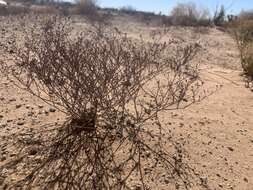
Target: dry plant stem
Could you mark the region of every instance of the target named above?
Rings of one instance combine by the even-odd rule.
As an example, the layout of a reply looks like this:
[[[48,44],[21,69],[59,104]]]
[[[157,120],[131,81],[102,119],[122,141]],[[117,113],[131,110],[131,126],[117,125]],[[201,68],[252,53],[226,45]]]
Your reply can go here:
[[[248,82],[253,79],[253,60],[252,56],[253,48],[253,35],[252,31],[253,27],[253,22],[250,20],[237,20],[239,21],[234,21],[232,24],[232,32],[237,44],[238,50],[239,48],[241,62],[242,68],[245,74],[249,79]]]
[[[47,143],[43,143],[41,153],[43,162],[35,168],[25,179],[20,182],[24,188],[29,189],[38,186],[42,189],[130,189],[130,179],[137,175],[140,180],[143,189],[147,189],[147,182],[142,167],[144,162],[162,169],[171,179],[171,183],[181,183],[186,189],[190,187],[191,170],[182,160],[182,153],[180,149],[175,148],[175,155],[168,153],[165,148],[168,139],[164,139],[164,131],[159,120],[159,113],[164,110],[170,110],[188,106],[199,100],[196,96],[201,84],[198,77],[197,68],[190,63],[198,49],[194,44],[172,51],[169,44],[156,41],[146,42],[142,40],[132,40],[117,30],[104,28],[92,31],[85,31],[77,37],[73,38],[68,27],[56,18],[50,19],[39,28],[34,29],[26,38],[24,46],[17,51],[14,65],[8,66],[9,76],[14,77],[17,85],[67,114],[69,119],[59,128],[50,134],[47,138]]]

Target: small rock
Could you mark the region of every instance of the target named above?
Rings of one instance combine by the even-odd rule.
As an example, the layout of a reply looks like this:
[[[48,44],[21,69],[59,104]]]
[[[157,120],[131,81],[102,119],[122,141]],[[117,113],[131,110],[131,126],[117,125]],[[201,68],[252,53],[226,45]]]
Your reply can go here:
[[[184,123],[179,123],[179,127],[184,127]]]
[[[171,182],[167,179],[164,180],[165,184],[169,184]]]
[[[244,181],[248,183],[248,180],[245,176]]]
[[[228,147],[228,148],[230,151],[234,151],[234,150],[232,147]]]
[[[142,189],[141,185],[135,185],[134,190],[141,190]]]
[[[10,99],[9,102],[12,102],[17,100],[14,98]]]
[[[43,105],[38,105],[38,109],[39,107],[40,109],[44,107]]]
[[[21,106],[23,105],[20,104],[16,105],[16,109],[23,107]]]
[[[5,116],[2,115],[0,115],[0,119],[1,119]]]
[[[33,116],[35,114],[32,112],[28,112],[27,116],[28,115],[29,116]]]
[[[10,156],[11,157],[15,157],[17,155],[15,153],[11,153]]]
[[[223,184],[218,184],[219,187],[223,188]]]
[[[3,172],[0,174],[4,175],[8,175],[6,174],[10,171],[8,169],[4,168],[4,170],[3,168],[1,172]]]
[[[200,178],[202,185],[207,185],[208,181],[208,178],[206,177],[200,177]]]
[[[4,124],[0,124],[0,128],[3,128],[7,126],[7,123],[2,123]]]
[[[49,108],[49,112],[55,112],[57,110],[54,108]]]
[[[29,151],[29,155],[36,155],[38,152],[36,148],[34,148]]]
[[[25,124],[25,122],[23,121],[18,121],[17,124],[18,125],[20,126]]]
[[[0,160],[3,161],[7,160],[6,159],[5,155],[4,157],[3,155]]]

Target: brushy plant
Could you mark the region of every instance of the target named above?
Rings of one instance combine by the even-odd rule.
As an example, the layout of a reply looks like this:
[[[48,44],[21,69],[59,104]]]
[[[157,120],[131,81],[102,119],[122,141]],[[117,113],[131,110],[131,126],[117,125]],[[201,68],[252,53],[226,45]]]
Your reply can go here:
[[[97,10],[97,4],[96,0],[76,0],[77,12],[78,14],[89,15],[95,14]]]
[[[0,15],[5,15],[3,16],[10,15],[15,15],[26,14],[30,12],[29,8],[25,6],[17,6],[13,5],[9,5],[5,7],[1,6],[0,7]]]
[[[218,5],[214,14],[213,21],[216,26],[222,26],[224,24],[226,16],[226,11],[224,5],[221,5],[219,9]]]
[[[172,22],[174,25],[193,26],[208,26],[210,25],[209,12],[207,9],[199,8],[198,8],[196,4],[192,2],[188,2],[190,3],[180,3],[175,6],[172,10],[170,16],[172,18]]]
[[[135,7],[134,9],[134,7],[130,5],[125,5],[127,6],[124,6],[120,8],[120,12],[128,14],[133,15],[138,13],[136,9]]]
[[[251,79],[253,79],[253,20],[246,20],[240,19],[236,21],[235,21],[231,24],[232,30],[233,28],[233,33],[236,40],[239,51],[240,52],[241,64],[245,74]]]
[[[166,110],[172,110],[187,107],[198,100],[197,92],[201,85],[196,67],[191,62],[197,52],[197,46],[193,45],[171,48],[171,44],[158,42],[155,37],[148,42],[141,39],[135,40],[114,29],[99,28],[73,36],[70,29],[61,21],[55,18],[47,21],[27,35],[23,46],[17,49],[17,53],[13,65],[6,65],[7,76],[12,78],[15,84],[41,99],[66,114],[67,120],[60,126],[47,129],[48,136],[45,137],[46,131],[41,131],[40,154],[40,161],[37,165],[33,165],[31,173],[17,185],[30,190],[36,187],[46,189],[130,189],[132,179],[138,179],[143,189],[147,189],[149,177],[157,170],[162,174],[168,176],[172,183],[176,183],[186,188],[190,187],[194,174],[191,169],[183,160],[184,156],[182,150],[178,144],[174,144],[159,120],[159,112]],[[172,149],[168,150],[168,143],[174,145]],[[24,155],[29,154],[23,149]]]
[[[69,12],[71,13],[78,14],[86,16],[86,17],[91,24],[97,24],[95,23],[106,24],[106,25],[110,24],[109,19],[110,18],[110,14],[104,14],[106,13],[99,12],[99,8],[96,0],[76,0],[76,4],[74,9],[72,9],[74,10]]]
[[[248,10],[250,11],[241,11],[239,15],[239,19],[246,20],[253,20],[253,10]]]

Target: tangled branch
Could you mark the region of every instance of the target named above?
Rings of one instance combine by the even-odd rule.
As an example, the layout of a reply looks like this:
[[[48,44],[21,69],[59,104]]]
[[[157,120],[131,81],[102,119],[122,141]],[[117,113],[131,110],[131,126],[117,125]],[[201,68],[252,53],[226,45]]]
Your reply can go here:
[[[185,188],[189,188],[190,184],[189,178],[190,168],[182,162],[183,154],[179,146],[174,146],[174,154],[166,149],[166,144],[173,143],[159,121],[159,112],[166,110],[171,110],[190,105],[198,100],[197,91],[200,86],[197,69],[191,62],[197,52],[197,46],[189,45],[172,52],[169,44],[156,41],[146,42],[142,39],[134,40],[117,30],[103,28],[86,31],[74,37],[67,25],[55,18],[48,20],[38,29],[32,31],[26,38],[24,46],[17,51],[15,65],[8,65],[8,75],[15,78],[15,84],[65,113],[68,119],[60,128],[53,129],[41,146],[41,156],[43,161],[34,168],[28,176],[21,181],[22,187],[29,189],[38,186],[43,189],[130,189],[131,179],[136,178],[140,180],[143,189],[147,189],[147,181],[157,168],[169,175],[172,182],[179,181]],[[147,175],[144,170],[143,164],[150,171]]]

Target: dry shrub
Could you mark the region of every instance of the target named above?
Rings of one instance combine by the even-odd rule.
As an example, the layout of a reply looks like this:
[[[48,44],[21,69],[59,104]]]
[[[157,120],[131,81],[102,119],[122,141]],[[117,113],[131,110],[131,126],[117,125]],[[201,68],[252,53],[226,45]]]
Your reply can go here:
[[[130,5],[125,5],[127,6],[124,6],[120,8],[120,12],[132,15],[134,15],[138,14],[138,10],[137,12],[136,8],[134,8],[134,7]]]
[[[249,11],[244,11],[240,12],[239,17],[239,19],[246,20],[253,20],[253,11],[251,10]]]
[[[34,5],[30,6],[30,11],[36,14],[58,14],[59,12],[55,6],[51,5]]]
[[[25,6],[18,6],[10,5],[6,7],[1,7],[0,5],[0,15],[12,15],[25,14],[29,12],[29,8]]]
[[[222,26],[226,23],[225,21],[226,15],[226,11],[224,5],[221,5],[219,8],[217,5],[216,10],[214,14],[213,21],[213,23],[217,26]]]
[[[239,51],[240,51],[241,64],[245,74],[252,79],[253,79],[253,20],[246,20],[240,19],[238,20],[233,22],[230,26],[233,30],[233,33],[235,37]]]
[[[95,0],[76,0],[76,6],[68,12],[71,14],[76,14],[85,15],[88,20],[93,24],[99,23],[102,24],[109,24],[108,19],[110,18],[110,14],[99,12],[99,8],[97,5],[97,1]]]
[[[15,84],[67,114],[67,120],[63,125],[47,130],[48,136],[45,131],[41,131],[40,163],[32,167],[32,172],[18,184],[24,188],[31,189],[38,185],[42,189],[129,189],[131,185],[131,180],[136,179],[143,189],[147,189],[150,178],[156,171],[169,179],[173,183],[189,188],[194,177],[191,168],[183,161],[184,155],[179,145],[173,142],[170,135],[163,127],[159,120],[159,112],[166,110],[172,110],[186,107],[198,100],[197,91],[200,86],[197,69],[191,62],[197,51],[195,44],[184,47],[176,47],[171,51],[171,44],[161,43],[154,37],[152,41],[134,40],[114,29],[99,28],[89,31],[84,31],[80,34],[73,37],[69,28],[64,24],[56,19],[49,19],[38,29],[32,31],[26,38],[24,46],[18,50],[14,65],[8,67],[9,75],[17,80]],[[169,150],[168,144],[173,145]]]
[[[195,3],[191,2],[187,3],[180,3],[175,6],[172,10],[170,16],[172,18],[172,22],[174,25],[193,26],[208,26],[212,23],[210,23],[209,12],[207,9],[199,8],[197,7]]]
[[[96,0],[76,0],[76,10],[78,14],[89,15],[95,14],[97,10],[97,5]]]

